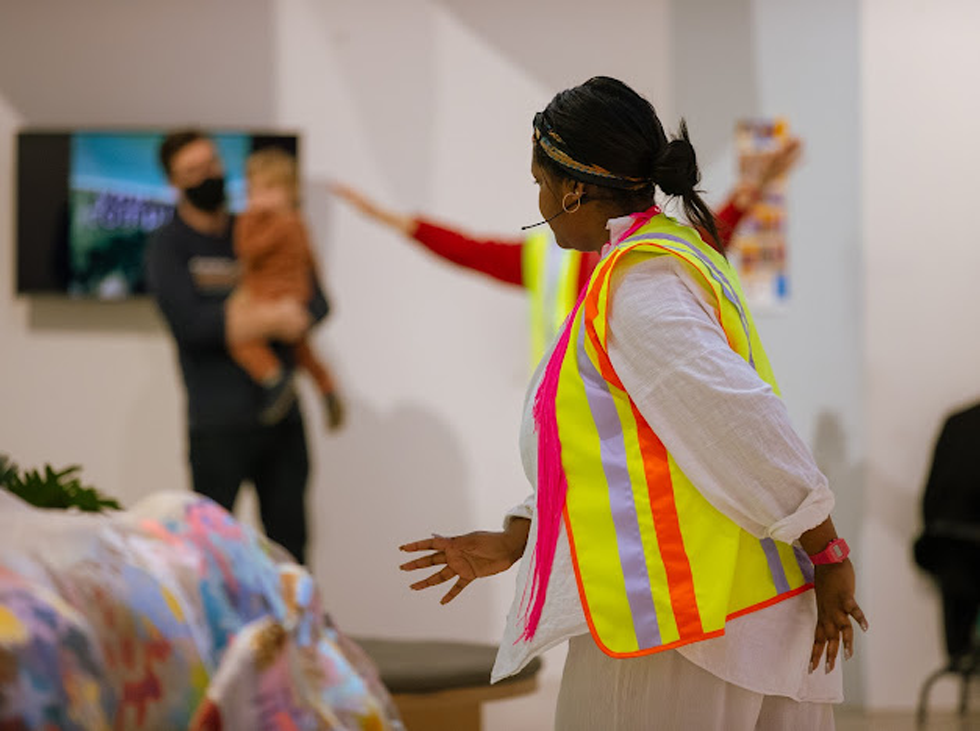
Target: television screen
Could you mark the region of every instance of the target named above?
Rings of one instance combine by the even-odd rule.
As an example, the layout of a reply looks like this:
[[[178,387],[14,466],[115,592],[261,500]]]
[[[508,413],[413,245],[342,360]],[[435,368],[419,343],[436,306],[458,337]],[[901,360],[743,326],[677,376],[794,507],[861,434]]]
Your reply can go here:
[[[174,215],[175,196],[158,161],[158,150],[165,134],[161,131],[127,131],[89,130],[66,133],[22,132],[18,137],[18,293],[56,293],[95,299],[121,299],[145,292],[143,253],[148,235]],[[296,155],[298,143],[296,135],[259,134],[240,131],[216,131],[211,133],[224,163],[230,210],[241,211],[245,194],[244,167],[248,154],[263,147],[278,146]]]

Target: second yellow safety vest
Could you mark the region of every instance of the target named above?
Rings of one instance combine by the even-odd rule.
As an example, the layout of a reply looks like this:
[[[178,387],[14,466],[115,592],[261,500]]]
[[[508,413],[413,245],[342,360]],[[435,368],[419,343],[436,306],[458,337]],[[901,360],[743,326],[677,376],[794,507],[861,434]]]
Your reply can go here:
[[[530,298],[530,351],[532,367],[536,367],[560,329],[576,301],[583,253],[573,250],[564,250],[556,244],[551,230],[546,226],[527,237],[522,249],[522,277]]]

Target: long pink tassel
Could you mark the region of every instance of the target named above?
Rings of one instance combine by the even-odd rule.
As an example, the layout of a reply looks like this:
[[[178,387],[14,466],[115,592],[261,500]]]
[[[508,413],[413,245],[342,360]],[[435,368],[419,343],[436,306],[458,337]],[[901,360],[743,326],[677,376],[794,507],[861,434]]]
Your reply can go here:
[[[536,396],[533,410],[538,436],[537,527],[537,538],[533,557],[531,593],[521,640],[530,641],[534,636],[541,617],[554,560],[568,486],[561,459],[561,446],[556,415],[556,398],[561,369],[567,352],[575,318],[579,311],[586,292],[584,288],[578,302],[569,317],[547,365]]]
[[[530,641],[534,636],[541,617],[553,564],[568,487],[566,476],[562,464],[561,447],[556,414],[556,399],[560,373],[568,348],[574,322],[579,313],[588,289],[585,287],[565,324],[562,333],[550,358],[535,398],[533,413],[538,435],[537,532],[537,539],[533,556],[530,604],[525,615],[525,625],[520,640]],[[618,236],[616,243],[628,238],[652,218],[661,213],[661,209],[655,205],[645,211],[633,214],[633,221],[626,231]]]

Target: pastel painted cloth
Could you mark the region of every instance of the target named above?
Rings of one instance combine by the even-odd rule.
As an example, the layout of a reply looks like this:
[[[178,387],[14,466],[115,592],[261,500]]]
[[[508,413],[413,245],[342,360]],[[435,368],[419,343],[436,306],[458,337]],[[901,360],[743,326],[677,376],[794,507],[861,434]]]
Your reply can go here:
[[[391,700],[362,656],[345,651],[341,634],[324,624],[320,600],[311,577],[272,544],[207,499],[185,493],[156,495],[130,511],[109,516],[37,510],[0,490],[0,728],[76,731],[183,728],[260,730],[311,729],[400,729]],[[274,713],[254,714],[247,725],[221,722],[232,698],[273,708],[268,699],[280,700]]]
[[[268,615],[247,624],[234,639],[208,689],[205,701],[191,725],[191,731],[248,731],[308,729],[359,729],[377,731],[400,726],[385,724],[386,716],[393,716],[385,706],[389,699],[372,669],[363,665],[363,657],[345,654],[337,629],[324,626],[322,608],[312,580],[306,571],[295,565],[287,565],[280,570],[281,594],[285,602],[285,613],[279,617]]]

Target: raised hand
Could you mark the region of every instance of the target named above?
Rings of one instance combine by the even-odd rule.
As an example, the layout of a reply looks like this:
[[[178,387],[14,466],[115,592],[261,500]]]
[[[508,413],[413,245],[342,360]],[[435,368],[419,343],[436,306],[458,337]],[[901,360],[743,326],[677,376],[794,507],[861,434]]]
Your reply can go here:
[[[802,142],[797,138],[793,137],[784,141],[778,149],[768,152],[745,155],[740,161],[740,177],[734,189],[734,201],[740,209],[746,210],[757,202],[769,186],[789,173],[802,157]]]
[[[799,138],[792,137],[786,140],[779,149],[763,157],[758,175],[760,187],[764,188],[774,181],[790,172],[802,156],[802,144]]]
[[[382,207],[354,188],[340,183],[332,183],[329,190],[336,196],[350,205],[367,217],[377,222],[392,228],[408,236],[412,236],[419,225],[414,217],[396,212]]]

